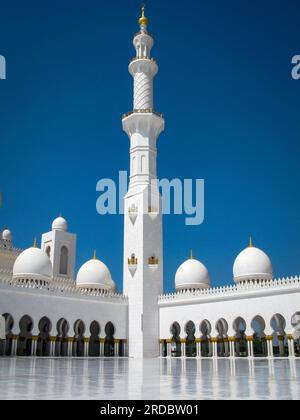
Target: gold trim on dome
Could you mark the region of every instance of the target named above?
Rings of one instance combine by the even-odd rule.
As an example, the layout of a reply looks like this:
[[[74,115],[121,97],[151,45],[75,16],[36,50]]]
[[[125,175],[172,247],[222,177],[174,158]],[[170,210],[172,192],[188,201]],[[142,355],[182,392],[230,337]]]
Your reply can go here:
[[[250,236],[249,243],[249,248],[253,248],[253,243],[252,236]]]

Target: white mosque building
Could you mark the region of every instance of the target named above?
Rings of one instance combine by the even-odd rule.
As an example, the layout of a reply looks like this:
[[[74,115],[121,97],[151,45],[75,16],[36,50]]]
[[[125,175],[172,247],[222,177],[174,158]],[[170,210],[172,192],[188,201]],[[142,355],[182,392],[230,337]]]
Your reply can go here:
[[[133,41],[137,56],[129,63],[129,71],[134,80],[134,102],[133,111],[123,116],[123,128],[130,140],[130,184],[125,200],[123,280],[124,294],[117,294],[109,268],[94,255],[75,275],[76,235],[68,232],[68,223],[62,216],[55,219],[49,232],[42,235],[40,249],[36,241],[32,247],[24,251],[14,247],[11,232],[7,229],[0,231],[0,356],[100,357],[131,357],[135,358],[176,357],[300,357],[299,341],[300,335],[300,277],[274,279],[271,260],[263,251],[253,246],[252,242],[236,258],[233,268],[234,285],[212,288],[208,268],[192,256],[178,268],[175,278],[176,293],[165,295],[163,291],[163,246],[161,200],[157,184],[156,160],[158,135],[164,130],[164,117],[153,110],[153,80],[158,71],[157,62],[150,56],[154,41],[147,29],[148,22],[143,10],[139,23],[140,29]]]

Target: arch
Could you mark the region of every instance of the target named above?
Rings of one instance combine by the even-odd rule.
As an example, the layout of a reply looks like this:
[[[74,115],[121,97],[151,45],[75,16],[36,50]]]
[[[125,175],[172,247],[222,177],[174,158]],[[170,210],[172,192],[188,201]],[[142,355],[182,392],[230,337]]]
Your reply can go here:
[[[115,356],[114,341],[115,328],[112,322],[108,322],[105,327],[105,333],[106,335],[104,345],[104,356],[107,357],[111,357]]]
[[[252,319],[251,323],[251,327],[253,331],[253,351],[254,357],[265,357],[269,354],[268,353],[267,345],[265,337],[266,337],[265,332],[264,333],[266,326],[265,320],[259,315],[257,315]]]
[[[235,353],[237,357],[247,357],[248,355],[248,350],[246,332],[247,326],[246,322],[243,317],[239,317],[234,320],[234,321],[232,326],[235,333],[235,339],[236,337],[235,346]]]
[[[68,273],[68,266],[69,252],[67,247],[66,246],[62,246],[60,254],[60,260],[59,273],[62,275],[67,275]]]
[[[14,324],[14,320],[11,314],[6,313],[2,314],[2,315],[5,321],[5,331],[6,339],[1,341],[0,339],[0,355],[6,356],[10,356],[12,352],[12,343],[13,335],[12,331]]]
[[[288,341],[287,341],[285,332],[286,324],[285,318],[280,314],[277,313],[271,318],[270,325],[273,331],[273,353],[275,357],[284,357],[288,356],[289,353],[288,348]]]
[[[207,320],[203,320],[200,325],[200,331],[202,335],[201,340],[201,356],[204,357],[211,357],[212,355],[212,346],[210,341],[212,328],[211,323]]]
[[[181,328],[178,322],[173,322],[170,328],[171,338],[171,356],[174,357],[180,357],[182,353],[181,350],[181,340],[180,338]]]
[[[293,328],[294,346],[295,351],[295,355],[296,357],[300,357],[300,312],[298,311],[292,316],[291,320],[291,324]]]
[[[45,251],[48,257],[50,258],[51,252],[51,247],[49,245],[46,247],[46,251]]]
[[[76,357],[83,357],[84,355],[84,340],[85,326],[84,322],[80,319],[78,319],[74,324],[74,331],[75,335],[74,336],[72,354]]]
[[[50,332],[52,328],[51,320],[47,317],[42,317],[40,320],[38,325],[39,331],[37,346],[36,352],[37,356],[49,356],[50,354]]]
[[[141,172],[142,174],[146,173],[146,157],[147,156],[143,155],[141,157]]]
[[[135,175],[136,173],[136,156],[134,156],[133,155],[132,160],[131,175]]]
[[[24,315],[20,320],[19,325],[20,332],[19,333],[17,347],[17,355],[20,356],[29,356],[31,355],[32,343],[32,335],[31,333],[34,325],[33,322],[32,318],[28,315]]]
[[[92,357],[99,357],[100,355],[100,343],[99,338],[101,330],[100,324],[96,321],[93,321],[90,325],[90,331],[89,350],[89,356]]]
[[[185,327],[186,337],[186,344],[185,342],[186,350],[186,357],[196,357],[196,341],[195,334],[196,330],[195,325],[193,321],[188,321],[188,322]]]
[[[229,354],[228,335],[228,325],[227,321],[223,318],[222,318],[217,321],[216,326],[216,330],[218,333],[218,337],[217,349],[218,357],[227,357],[231,354]]]
[[[61,318],[57,323],[56,327],[57,329],[57,335],[55,345],[55,355],[58,356],[64,357],[68,356],[68,334],[70,327],[68,322],[65,318]]]

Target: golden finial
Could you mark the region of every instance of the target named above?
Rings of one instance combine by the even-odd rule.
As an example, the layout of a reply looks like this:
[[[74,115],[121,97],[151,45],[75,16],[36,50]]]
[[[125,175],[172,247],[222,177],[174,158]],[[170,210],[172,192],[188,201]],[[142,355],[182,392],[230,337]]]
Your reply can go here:
[[[148,24],[148,20],[146,16],[145,15],[145,6],[143,3],[142,8],[142,14],[139,20],[139,25],[142,26],[147,26]]]
[[[249,245],[250,248],[253,248],[253,245],[252,236],[250,236]]]
[[[93,259],[96,260],[97,258],[96,250],[94,250]]]
[[[190,259],[194,259],[193,255],[193,251],[191,249],[190,251]]]
[[[35,236],[34,241],[33,248],[37,248],[37,239]]]

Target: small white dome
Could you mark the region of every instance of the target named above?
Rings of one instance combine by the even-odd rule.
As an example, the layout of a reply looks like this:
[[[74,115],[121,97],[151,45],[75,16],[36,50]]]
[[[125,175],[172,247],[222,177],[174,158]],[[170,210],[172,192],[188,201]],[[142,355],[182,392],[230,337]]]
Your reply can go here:
[[[82,265],[78,272],[76,282],[78,287],[88,289],[99,289],[107,291],[115,291],[115,284],[112,279],[111,274],[107,266],[102,262],[95,258],[94,258]]]
[[[193,258],[191,258],[184,262],[178,269],[175,276],[175,284],[176,290],[195,289],[205,289],[210,288],[210,276],[208,271],[206,267],[199,261]]]
[[[6,229],[2,232],[2,239],[5,241],[11,242],[12,240],[12,234],[10,230]]]
[[[249,246],[239,254],[234,263],[233,270],[233,274],[235,282],[237,283],[245,281],[270,280],[273,278],[273,271],[272,264],[268,256],[261,250],[253,246]]]
[[[52,226],[52,230],[67,231],[68,227],[67,221],[62,217],[60,216],[53,221]]]
[[[20,254],[17,258],[14,264],[13,271],[13,278],[31,278],[36,279],[49,280],[52,276],[52,265],[50,260],[46,254],[40,249],[35,247],[31,247]]]

